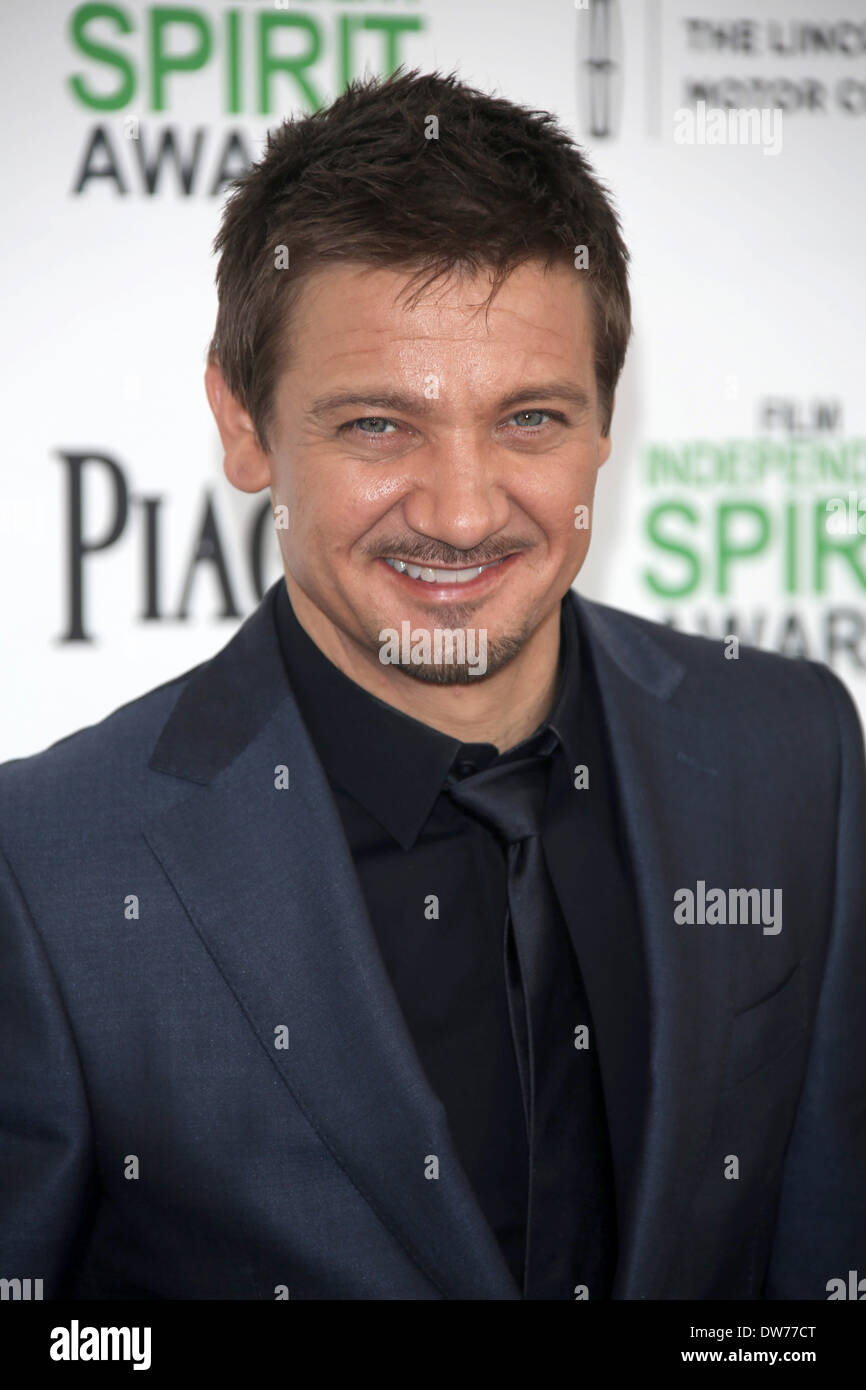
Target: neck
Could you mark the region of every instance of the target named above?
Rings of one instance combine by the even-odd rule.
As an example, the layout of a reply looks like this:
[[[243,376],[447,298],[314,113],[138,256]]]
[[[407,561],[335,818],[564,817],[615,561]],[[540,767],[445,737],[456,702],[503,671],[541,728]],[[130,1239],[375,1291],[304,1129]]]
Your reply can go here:
[[[478,684],[442,685],[420,681],[405,674],[399,666],[386,666],[337,627],[310,600],[287,573],[286,582],[294,614],[312,641],[344,675],[385,703],[459,741],[492,743],[502,753],[530,735],[551,712],[556,697],[560,642],[560,604],[547,615],[508,664]]]

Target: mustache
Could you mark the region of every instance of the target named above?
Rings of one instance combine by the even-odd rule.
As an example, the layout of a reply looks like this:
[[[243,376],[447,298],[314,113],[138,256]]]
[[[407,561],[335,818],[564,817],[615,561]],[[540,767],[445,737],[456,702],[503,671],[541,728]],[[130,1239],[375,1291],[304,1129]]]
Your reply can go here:
[[[443,568],[469,568],[492,563],[516,552],[528,549],[532,543],[524,539],[516,539],[510,542],[504,539],[493,545],[466,550],[457,548],[446,543],[431,540],[421,541],[417,537],[410,540],[380,541],[374,549],[368,552],[372,558],[399,558],[412,563]]]

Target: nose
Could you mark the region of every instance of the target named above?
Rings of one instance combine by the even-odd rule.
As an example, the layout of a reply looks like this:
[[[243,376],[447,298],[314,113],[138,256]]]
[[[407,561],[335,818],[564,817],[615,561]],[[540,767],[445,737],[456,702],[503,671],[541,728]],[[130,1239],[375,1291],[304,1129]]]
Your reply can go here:
[[[441,541],[461,550],[470,551],[507,526],[511,511],[505,474],[492,449],[486,448],[484,442],[461,433],[430,447],[419,469],[416,454],[413,485],[402,502],[405,521],[416,533]]]

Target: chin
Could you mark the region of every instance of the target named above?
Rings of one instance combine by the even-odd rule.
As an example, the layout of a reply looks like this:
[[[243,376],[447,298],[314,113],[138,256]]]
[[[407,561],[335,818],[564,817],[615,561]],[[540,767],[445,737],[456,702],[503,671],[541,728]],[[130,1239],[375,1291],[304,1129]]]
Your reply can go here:
[[[447,658],[430,660],[424,659],[429,653],[413,651],[413,642],[406,644],[401,641],[393,644],[393,659],[382,661],[383,642],[378,639],[382,628],[368,634],[368,648],[385,670],[392,668],[398,671],[407,679],[428,685],[451,686],[468,686],[482,684],[514,660],[525,644],[527,633],[501,636],[491,640],[485,633],[483,645],[477,644],[455,654],[452,650]],[[425,631],[424,625],[412,626],[414,633]],[[400,628],[400,623],[390,626],[390,631],[397,632]],[[455,623],[450,630],[459,632],[461,627]],[[425,630],[433,633],[437,630],[431,627]]]

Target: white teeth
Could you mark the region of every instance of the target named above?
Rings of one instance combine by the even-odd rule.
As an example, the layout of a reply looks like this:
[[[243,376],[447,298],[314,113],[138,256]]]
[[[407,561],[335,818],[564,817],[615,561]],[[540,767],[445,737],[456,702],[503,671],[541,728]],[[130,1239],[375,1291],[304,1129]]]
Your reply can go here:
[[[467,583],[478,577],[482,572],[499,564],[501,560],[480,566],[457,570],[416,565],[397,559],[386,558],[386,562],[399,573],[405,573],[413,579],[420,579],[426,582],[442,584]]]

